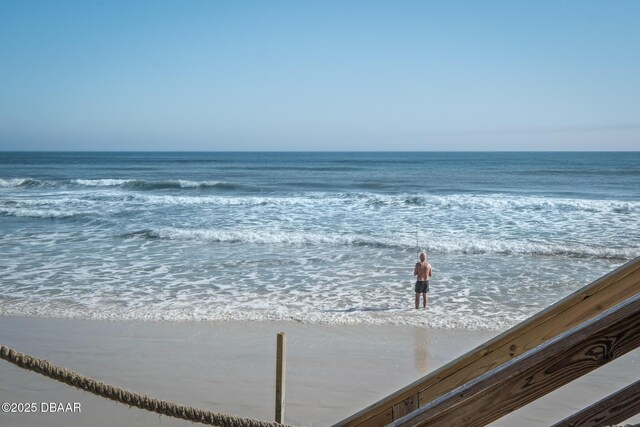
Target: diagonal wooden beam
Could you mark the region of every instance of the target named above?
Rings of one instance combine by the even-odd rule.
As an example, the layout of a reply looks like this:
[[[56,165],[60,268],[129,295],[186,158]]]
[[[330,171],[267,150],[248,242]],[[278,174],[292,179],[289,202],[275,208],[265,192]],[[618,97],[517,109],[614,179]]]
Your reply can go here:
[[[596,427],[614,425],[625,421],[640,412],[640,381],[638,381],[599,401],[577,413],[553,425],[552,427]]]
[[[570,328],[612,307],[630,297],[640,293],[640,257],[638,257],[528,319],[446,365],[436,370],[346,419],[338,423],[333,427],[372,427],[383,426],[403,413],[405,408],[417,401],[419,406],[423,406],[453,389],[502,364],[564,332]]]
[[[477,427],[486,425],[519,408],[640,346],[640,294],[597,316],[579,325],[515,359],[484,374],[402,418],[393,422],[390,427],[414,427],[432,425]]]

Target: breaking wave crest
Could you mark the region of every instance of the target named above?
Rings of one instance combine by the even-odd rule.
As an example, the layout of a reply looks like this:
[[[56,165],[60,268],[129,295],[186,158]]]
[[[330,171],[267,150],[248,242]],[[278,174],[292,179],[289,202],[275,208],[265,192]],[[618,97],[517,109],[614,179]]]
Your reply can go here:
[[[613,200],[553,198],[538,196],[530,196],[524,197],[496,194],[486,195],[456,195],[434,196],[425,195],[404,197],[403,202],[408,205],[431,207],[441,209],[464,210],[478,209],[489,210],[536,211],[585,212],[589,213],[606,212],[627,213],[640,212],[640,202]],[[380,203],[385,203],[383,198]]]
[[[79,217],[92,214],[89,212],[81,212],[65,210],[28,208],[14,208],[0,207],[0,215],[19,217],[32,218],[55,219],[70,218]]]
[[[457,212],[491,212],[502,213],[506,212],[525,213],[530,212],[534,214],[546,212],[559,213],[606,213],[623,214],[640,213],[640,202],[613,200],[582,200],[539,197],[519,197],[500,195],[428,195],[418,196],[396,195],[382,195],[367,193],[302,193],[288,196],[239,195],[199,195],[149,194],[139,196],[147,203],[171,205],[196,205],[200,204],[223,205],[294,205],[314,207],[332,206],[372,208],[393,207],[404,207],[418,209],[423,207],[440,211]],[[232,184],[225,185],[221,184],[215,188],[235,189],[240,188]],[[199,188],[197,187],[181,187],[185,188]]]
[[[22,188],[31,187],[36,187],[44,185],[46,182],[30,178],[21,178],[1,179],[0,177],[0,188],[7,188],[24,187]]]
[[[130,189],[149,190],[176,189],[203,189],[210,188],[232,190],[241,188],[241,185],[220,181],[202,181],[180,180],[164,180],[156,181],[129,179],[78,179],[71,182],[80,186],[102,187],[121,187]]]
[[[209,188],[213,189],[230,190],[241,189],[241,185],[223,181],[197,181],[177,179],[175,180],[160,180],[156,181],[150,180],[128,179],[75,179],[68,181],[57,181],[39,180],[31,178],[16,178],[4,179],[0,178],[0,188],[18,188],[41,187],[64,187],[70,184],[75,186],[88,187],[117,187],[138,190],[160,190],[165,189],[169,190],[190,189],[205,189]]]
[[[0,303],[0,314],[11,316],[25,316],[119,321],[120,320],[153,321],[289,321],[306,324],[350,325],[388,325],[467,330],[503,330],[526,318],[522,316],[514,318],[504,315],[491,318],[483,313],[462,316],[454,310],[445,310],[438,306],[433,307],[427,312],[417,312],[411,308],[377,309],[358,308],[347,310],[317,312],[287,308],[279,304],[268,310],[258,310],[245,307],[239,310],[231,308],[209,307],[206,311],[199,306],[173,307],[169,308],[163,307],[129,308],[113,307],[97,309],[77,304],[70,306],[66,304],[22,304],[3,307]]]
[[[406,250],[414,247],[415,241],[413,236],[373,236],[354,233],[332,233],[254,230],[222,230],[166,228],[146,229],[124,234],[122,238],[134,238],[193,241],[232,244],[329,246],[365,246],[375,248],[394,248],[398,250]],[[515,240],[495,240],[472,238],[464,239],[445,237],[426,245],[425,249],[431,252],[445,254],[489,254],[512,255],[562,256],[582,258],[627,259],[635,257],[640,252],[640,248],[627,247],[623,248],[606,248],[589,245],[582,241],[571,245]]]

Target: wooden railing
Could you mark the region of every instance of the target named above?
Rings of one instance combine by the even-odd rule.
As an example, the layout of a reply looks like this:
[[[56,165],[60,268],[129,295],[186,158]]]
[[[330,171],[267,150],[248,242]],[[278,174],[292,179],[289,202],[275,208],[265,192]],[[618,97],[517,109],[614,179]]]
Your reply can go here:
[[[581,411],[555,424],[551,427],[573,427],[580,426],[584,427],[608,425],[614,425],[625,421],[636,414],[640,413],[640,380],[633,384],[603,399]]]
[[[463,385],[469,383],[499,366],[595,317],[626,300],[640,294],[640,256],[615,270],[482,345],[444,366],[350,417],[338,423],[333,427],[350,427],[355,426],[372,427],[386,425],[433,402],[442,396]]]
[[[484,374],[390,424],[391,427],[413,427],[431,425],[476,427],[483,426],[543,396],[640,346],[640,294],[552,339],[519,357]]]

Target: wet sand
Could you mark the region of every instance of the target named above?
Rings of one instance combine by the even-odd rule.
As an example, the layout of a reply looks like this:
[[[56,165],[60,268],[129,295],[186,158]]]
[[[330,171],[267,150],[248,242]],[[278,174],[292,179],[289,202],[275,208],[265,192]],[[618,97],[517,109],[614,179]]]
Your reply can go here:
[[[274,416],[275,350],[277,332],[285,332],[287,337],[286,404],[285,423],[308,426],[332,425],[459,356],[496,335],[501,331],[472,331],[365,325],[352,326],[267,322],[168,322],[104,321],[18,317],[0,317],[0,343],[102,381],[161,399],[239,416],[271,420]],[[0,361],[0,402],[36,403],[40,410],[43,402],[80,404],[81,413],[0,413],[0,425],[25,426],[37,425],[54,426],[193,426],[191,422],[172,419],[109,401]],[[496,426],[521,425],[536,426],[548,425],[637,380],[640,373],[640,352],[636,351],[496,422]]]

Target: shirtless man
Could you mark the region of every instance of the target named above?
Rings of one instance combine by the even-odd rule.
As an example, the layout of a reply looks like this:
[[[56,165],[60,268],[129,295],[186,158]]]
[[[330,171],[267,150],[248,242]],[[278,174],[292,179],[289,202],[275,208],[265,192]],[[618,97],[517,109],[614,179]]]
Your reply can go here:
[[[420,262],[416,263],[413,274],[418,277],[415,286],[415,308],[418,309],[419,307],[420,294],[422,294],[423,300],[423,305],[426,309],[427,301],[427,294],[429,290],[429,279],[432,275],[432,269],[430,264],[426,260],[427,256],[424,252],[420,254]]]

